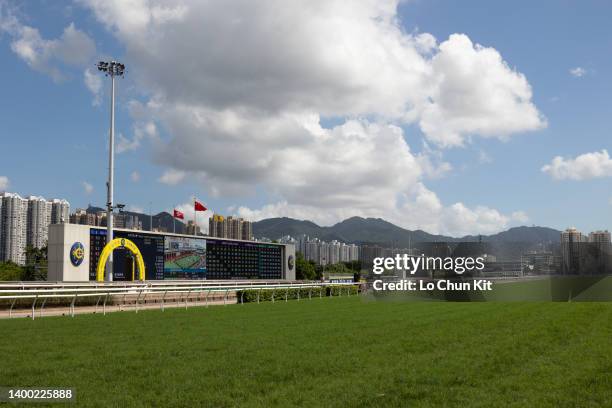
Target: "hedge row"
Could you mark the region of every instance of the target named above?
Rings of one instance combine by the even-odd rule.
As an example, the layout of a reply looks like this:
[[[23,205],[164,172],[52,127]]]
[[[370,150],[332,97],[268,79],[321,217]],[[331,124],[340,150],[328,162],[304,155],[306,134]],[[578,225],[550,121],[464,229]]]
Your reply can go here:
[[[258,292],[260,302],[267,301],[272,301],[273,294],[275,301],[279,301],[287,299],[297,299],[299,294],[299,298],[306,299],[310,296],[314,298],[321,297],[354,295],[358,293],[358,285],[353,285],[347,286],[334,285],[325,287],[300,288],[280,289],[252,289],[237,291],[236,293],[238,302],[257,302]],[[73,296],[65,296],[67,297],[49,298],[45,301],[45,307],[50,307],[69,306],[73,300]],[[78,297],[74,305],[81,306],[90,306],[95,305],[98,301],[98,296],[90,297]],[[25,299],[17,299],[14,305],[14,309],[30,308],[34,299],[30,298]],[[106,305],[122,304],[122,295],[116,295],[107,297]],[[9,299],[0,299],[0,310],[5,310],[9,308],[13,300]],[[45,299],[41,298],[36,301],[36,307],[39,309]],[[104,301],[105,295],[102,294],[99,305],[101,306]]]
[[[275,301],[279,301],[287,299],[298,299],[298,294],[300,299],[308,299],[310,296],[314,298],[321,297],[354,295],[358,293],[358,288],[355,284],[350,286],[331,286],[323,287],[301,288],[282,288],[250,289],[237,291],[237,299],[239,303],[257,302],[259,297],[259,302],[272,301],[273,297]]]

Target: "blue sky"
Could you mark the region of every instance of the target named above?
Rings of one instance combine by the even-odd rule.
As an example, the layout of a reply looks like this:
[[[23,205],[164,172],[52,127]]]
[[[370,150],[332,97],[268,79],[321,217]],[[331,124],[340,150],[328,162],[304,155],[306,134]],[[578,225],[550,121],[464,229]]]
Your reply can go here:
[[[330,64],[332,73],[348,68],[331,58],[324,67],[313,65],[309,71],[321,74],[304,80],[311,88],[323,87],[311,96],[301,84],[298,64],[270,69],[264,34],[258,48],[249,48],[232,36],[219,37],[193,27],[194,36],[206,40],[199,43],[183,33],[172,51],[173,20],[189,19],[191,14],[169,13],[156,17],[154,6],[180,11],[192,4],[148,4],[151,24],[160,24],[168,38],[148,38],[158,32],[124,19],[115,24],[107,20],[117,10],[89,0],[80,3],[41,1],[21,4],[2,2],[0,53],[4,75],[0,76],[4,97],[0,99],[2,152],[0,176],[8,179],[8,191],[68,199],[73,208],[104,204],[108,137],[108,79],[97,96],[84,84],[84,71],[101,58],[115,57],[127,63],[128,74],[118,82],[117,132],[136,144],[116,157],[116,200],[147,212],[186,207],[193,194],[220,213],[237,212],[252,219],[286,215],[329,224],[352,215],[380,216],[403,226],[457,235],[474,232],[490,232],[526,223],[561,228],[576,226],[584,231],[612,228],[612,173],[608,159],[593,155],[574,162],[576,157],[609,149],[612,109],[611,53],[612,49],[612,6],[609,2],[529,1],[512,2],[416,0],[401,3],[393,15],[405,37],[431,33],[439,45],[455,33],[464,34],[474,43],[497,50],[511,71],[523,74],[533,93],[529,101],[539,112],[541,123],[523,131],[518,117],[515,131],[495,130],[496,112],[489,114],[493,136],[481,136],[478,130],[459,132],[463,145],[445,146],[417,120],[397,119],[403,115],[387,115],[396,105],[383,82],[360,94],[344,85],[325,94],[335,77],[326,77]],[[343,171],[336,157],[358,145],[339,128],[351,120],[399,127],[411,153],[396,158],[377,144],[363,149],[374,152],[378,167],[360,167],[368,154],[354,156]],[[320,125],[340,140],[327,146],[339,151],[328,158],[312,154],[313,158],[278,164],[283,158],[304,157],[312,142],[283,117],[312,114],[321,116]],[[57,43],[70,23],[93,43],[95,50],[78,62],[60,53]],[[263,19],[269,11],[228,9],[220,4],[206,13],[219,11],[218,20],[244,24],[244,18]],[[228,113],[254,133],[247,141],[211,123]],[[389,177],[397,181],[380,190],[381,178],[364,179],[387,165],[385,158],[410,161],[389,170]],[[447,163],[448,169],[433,177],[410,160],[426,155],[437,168]],[[259,150],[248,150],[251,140],[270,151],[278,148],[262,166],[237,165],[266,156]],[[279,18],[303,20],[316,16],[312,10],[277,10]],[[35,62],[14,49],[19,41],[34,41]],[[424,186],[442,206],[435,212],[426,212],[431,195],[414,192]],[[388,198],[404,191],[408,205],[387,206]],[[135,137],[137,127],[151,122],[156,127],[149,136]],[[218,68],[228,61],[241,60],[249,55],[251,66]],[[562,170],[541,171],[557,156],[563,156]],[[317,53],[323,43],[304,44],[304,54]],[[63,78],[57,81],[40,64],[61,70]],[[234,148],[237,154],[215,161],[209,157]],[[185,120],[205,117],[206,126],[187,126]],[[238,82],[258,92],[227,91]],[[143,119],[134,114],[135,103],[148,107]],[[325,18],[334,13],[344,18],[342,8],[322,9]],[[370,30],[354,34],[367,47]],[[357,55],[351,65],[366,66],[372,62]],[[282,105],[276,106],[269,84],[274,83]],[[379,131],[364,125],[366,137],[376,138]],[[363,104],[344,103],[354,95],[363,96]],[[151,61],[168,61],[167,67],[151,68]],[[354,173],[364,180],[355,195]],[[24,26],[38,31],[38,39],[25,34]],[[182,50],[195,57],[183,60],[175,56]],[[170,183],[160,181],[167,172],[176,176]],[[361,28],[340,26],[329,32]],[[198,90],[200,71],[206,84]],[[256,35],[261,26],[249,21]],[[373,108],[368,100],[383,101]],[[149,106],[160,99],[163,107]],[[275,80],[286,74],[287,83]],[[299,36],[291,45],[305,42]],[[278,174],[288,175],[280,183]],[[296,152],[294,144],[306,150]],[[310,177],[323,167],[322,174]],[[87,192],[85,182],[94,188]]]
[[[612,28],[608,23],[612,13],[612,4],[604,1],[537,1],[493,2],[479,1],[457,2],[431,0],[413,2],[402,7],[401,17],[407,27],[419,27],[442,39],[455,32],[465,33],[483,45],[496,47],[509,63],[526,75],[533,89],[535,103],[549,121],[547,129],[519,136],[506,143],[495,141],[480,142],[471,149],[453,151],[453,158],[459,162],[477,162],[479,149],[485,150],[494,162],[478,165],[467,164],[465,172],[432,184],[439,195],[449,200],[462,200],[469,203],[487,202],[499,209],[525,208],[532,223],[560,228],[574,225],[585,230],[612,228],[612,183],[610,178],[576,181],[555,181],[538,170],[555,156],[572,156],[610,148],[612,126],[610,96],[612,92],[612,61],[609,57],[612,46]],[[578,79],[568,72],[576,67],[583,67],[588,72]]]

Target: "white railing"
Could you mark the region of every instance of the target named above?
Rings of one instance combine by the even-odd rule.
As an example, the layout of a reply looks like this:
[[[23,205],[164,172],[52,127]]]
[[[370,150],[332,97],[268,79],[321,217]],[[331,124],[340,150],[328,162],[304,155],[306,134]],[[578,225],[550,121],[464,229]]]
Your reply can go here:
[[[224,293],[224,304],[227,304],[229,293],[244,290],[273,290],[272,301],[274,303],[274,293],[285,294],[286,302],[289,289],[308,289],[332,286],[347,287],[346,295],[350,294],[350,287],[357,284],[352,283],[305,282],[298,281],[147,281],[143,282],[8,282],[0,283],[0,301],[10,301],[8,317],[12,317],[13,310],[17,300],[26,299],[32,299],[31,312],[31,318],[35,319],[37,302],[41,301],[39,312],[40,317],[48,299],[59,298],[72,299],[68,310],[72,317],[75,313],[75,304],[78,298],[98,297],[95,307],[96,313],[100,302],[104,299],[102,306],[103,313],[106,314],[106,305],[109,297],[114,297],[122,295],[124,304],[127,295],[136,295],[135,308],[137,313],[141,301],[145,302],[147,296],[152,294],[163,295],[160,300],[160,309],[164,311],[166,295],[171,294],[180,294],[180,304],[184,300],[186,309],[191,294],[198,294],[198,301],[201,301],[201,295],[206,291],[205,306],[208,306],[209,295],[220,292]],[[256,301],[259,303],[259,293]],[[239,303],[243,303],[242,296]],[[309,293],[310,299],[312,289]]]
[[[128,281],[106,282],[86,281],[88,282],[74,282],[66,281],[58,282],[36,281],[22,281],[0,282],[0,289],[12,288],[16,289],[37,288],[46,288],[87,287],[85,288],[97,287],[156,286],[200,286],[201,282],[207,285],[226,285],[231,286],[262,285],[277,284],[300,283],[304,281],[270,280],[178,280],[162,281]]]

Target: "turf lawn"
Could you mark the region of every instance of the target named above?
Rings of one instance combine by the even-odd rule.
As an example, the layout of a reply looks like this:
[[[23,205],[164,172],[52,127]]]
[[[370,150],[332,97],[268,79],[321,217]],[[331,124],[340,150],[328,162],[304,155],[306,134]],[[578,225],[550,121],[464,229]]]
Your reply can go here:
[[[513,303],[367,302],[354,297],[198,308],[116,313],[54,318],[0,320],[0,386],[68,386],[76,389],[78,406],[232,407],[236,406],[277,407],[302,406],[376,407],[391,406],[567,407],[612,406],[612,303]]]

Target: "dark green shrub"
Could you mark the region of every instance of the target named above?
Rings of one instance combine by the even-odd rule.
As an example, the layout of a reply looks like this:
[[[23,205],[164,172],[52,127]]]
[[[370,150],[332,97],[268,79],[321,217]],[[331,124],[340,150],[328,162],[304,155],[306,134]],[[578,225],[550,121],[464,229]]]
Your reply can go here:
[[[354,295],[358,293],[358,286],[354,285],[348,286],[335,285],[331,286],[306,288],[276,288],[254,289],[249,289],[237,291],[237,295],[238,303],[242,302],[247,303],[257,302],[258,296],[260,302],[271,301],[273,297],[275,301],[294,300],[298,300],[298,293],[300,299],[305,299],[332,296],[343,296]]]

